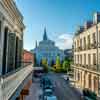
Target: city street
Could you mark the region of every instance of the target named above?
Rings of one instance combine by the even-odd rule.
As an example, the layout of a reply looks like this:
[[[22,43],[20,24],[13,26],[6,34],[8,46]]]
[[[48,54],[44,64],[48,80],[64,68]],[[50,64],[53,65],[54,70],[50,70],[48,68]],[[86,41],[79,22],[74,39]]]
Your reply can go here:
[[[80,94],[75,88],[70,86],[70,84],[69,84],[62,78],[60,74],[49,73],[51,74],[48,75],[55,85],[55,93],[58,99],[59,100],[80,100]]]
[[[42,91],[40,87],[39,80],[40,79],[34,79],[34,81],[31,87],[30,88],[30,92],[28,96],[26,96],[25,100],[39,100],[39,95],[40,95]]]
[[[54,93],[57,97],[58,100],[80,100],[80,93],[74,88],[70,86],[71,85],[67,83],[61,76],[61,74],[51,73],[47,74],[47,75],[52,81],[54,85],[55,89],[54,88]],[[24,100],[39,100],[39,93],[40,95],[42,91],[39,84],[39,80],[38,79],[34,79],[34,81],[30,89],[30,95],[26,97],[26,99]]]

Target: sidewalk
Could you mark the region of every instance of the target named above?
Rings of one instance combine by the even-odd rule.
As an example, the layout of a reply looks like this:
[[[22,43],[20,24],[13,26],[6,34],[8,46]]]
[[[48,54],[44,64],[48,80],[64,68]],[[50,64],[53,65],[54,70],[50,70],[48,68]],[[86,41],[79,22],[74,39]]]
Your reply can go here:
[[[39,82],[38,80],[35,80],[30,88],[30,92],[28,96],[26,96],[25,100],[39,100],[39,93],[40,95],[42,91],[40,87]]]

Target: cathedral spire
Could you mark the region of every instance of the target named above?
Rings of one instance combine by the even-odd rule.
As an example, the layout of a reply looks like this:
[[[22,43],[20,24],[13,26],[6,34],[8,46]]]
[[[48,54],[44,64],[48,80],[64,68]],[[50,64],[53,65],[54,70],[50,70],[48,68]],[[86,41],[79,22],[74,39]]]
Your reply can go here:
[[[35,48],[37,48],[37,39],[36,41]]]
[[[48,39],[47,36],[46,28],[44,28],[44,31],[43,40],[47,40]]]

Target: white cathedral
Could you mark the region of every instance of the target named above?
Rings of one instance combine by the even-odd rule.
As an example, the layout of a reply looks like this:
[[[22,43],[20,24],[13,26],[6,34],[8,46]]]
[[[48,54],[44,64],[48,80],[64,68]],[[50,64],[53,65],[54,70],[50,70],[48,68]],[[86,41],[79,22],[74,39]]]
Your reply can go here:
[[[55,64],[56,60],[56,57],[59,56],[60,57],[60,61],[63,61],[65,57],[64,52],[64,51],[59,49],[59,48],[55,46],[55,42],[50,40],[47,36],[46,27],[44,30],[43,39],[44,40],[40,41],[38,46],[37,47],[37,43],[36,41],[36,46],[34,50],[33,51],[34,54],[35,52],[37,64],[40,65],[43,58],[46,58],[48,62],[48,65],[51,65],[52,60]]]

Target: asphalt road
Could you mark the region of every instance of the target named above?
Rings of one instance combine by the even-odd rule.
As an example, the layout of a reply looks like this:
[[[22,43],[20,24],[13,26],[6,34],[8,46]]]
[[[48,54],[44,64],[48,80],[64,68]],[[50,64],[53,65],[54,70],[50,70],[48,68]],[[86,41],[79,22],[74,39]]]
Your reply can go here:
[[[67,83],[61,76],[61,75],[53,73],[49,73],[51,74],[48,74],[48,76],[53,82],[55,89],[55,91],[54,92],[58,99],[59,100],[81,100],[80,97],[81,95],[79,91],[76,90],[78,89],[74,89],[76,88],[69,86],[71,85]]]

